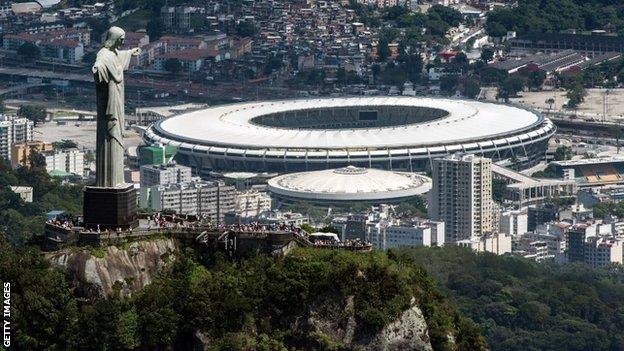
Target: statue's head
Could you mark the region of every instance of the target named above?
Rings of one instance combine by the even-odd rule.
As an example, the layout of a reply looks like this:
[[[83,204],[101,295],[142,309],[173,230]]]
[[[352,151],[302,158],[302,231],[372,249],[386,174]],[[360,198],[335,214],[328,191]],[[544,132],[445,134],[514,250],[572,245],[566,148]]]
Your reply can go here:
[[[116,49],[122,46],[125,36],[125,31],[119,27],[113,26],[107,32],[106,41],[105,39],[104,47],[111,49]]]

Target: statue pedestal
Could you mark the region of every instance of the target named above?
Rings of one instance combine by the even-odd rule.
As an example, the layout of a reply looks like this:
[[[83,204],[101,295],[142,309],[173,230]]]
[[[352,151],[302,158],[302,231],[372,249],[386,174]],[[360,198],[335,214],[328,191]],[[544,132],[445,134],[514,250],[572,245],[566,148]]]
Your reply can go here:
[[[98,187],[86,187],[84,191],[84,201],[83,206],[84,228],[97,230],[98,226],[102,230],[117,230],[117,228],[126,229],[132,227],[136,227],[138,223],[136,214],[137,208],[136,189],[130,184],[125,184],[122,186],[112,188]]]

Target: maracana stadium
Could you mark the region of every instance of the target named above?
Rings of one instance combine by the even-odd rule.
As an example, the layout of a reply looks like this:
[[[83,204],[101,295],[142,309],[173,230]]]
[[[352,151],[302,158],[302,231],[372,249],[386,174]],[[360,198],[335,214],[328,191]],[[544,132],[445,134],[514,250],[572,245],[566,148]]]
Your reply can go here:
[[[243,103],[218,106],[178,115],[160,121],[147,128],[144,138],[147,143],[158,143],[178,147],[177,161],[203,171],[251,171],[292,172],[339,168],[351,165],[357,167],[412,171],[427,169],[432,159],[454,153],[473,153],[491,158],[495,161],[509,159],[524,167],[531,166],[543,158],[548,140],[556,131],[554,124],[539,113],[514,106],[463,100],[411,97],[347,97],[343,98],[317,98]]]

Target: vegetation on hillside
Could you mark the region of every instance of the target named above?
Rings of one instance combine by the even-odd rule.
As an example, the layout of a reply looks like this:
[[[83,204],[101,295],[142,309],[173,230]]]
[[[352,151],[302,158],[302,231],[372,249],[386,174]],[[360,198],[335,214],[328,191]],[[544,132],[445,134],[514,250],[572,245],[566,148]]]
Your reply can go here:
[[[520,34],[531,32],[554,32],[565,30],[575,29],[579,31],[610,28],[621,34],[624,29],[624,19],[621,15],[624,11],[624,5],[621,1],[605,0],[524,0],[518,2],[516,6],[499,8],[488,15],[487,28],[488,34],[497,37],[505,35],[507,31],[516,31]]]
[[[620,266],[595,269],[585,265],[572,265],[542,264],[520,258],[496,256],[492,254],[477,254],[465,249],[454,247],[447,247],[439,249],[419,248],[392,253],[407,262],[421,265],[435,278],[439,285],[465,314],[479,324],[492,350],[523,350],[576,350],[624,350],[624,308],[621,303],[624,298],[624,269]]]
[[[13,340],[16,349],[92,350],[95,344],[100,350],[135,349],[164,349],[173,345],[181,349],[189,349],[195,333],[199,331],[219,350],[350,349],[329,336],[299,327],[312,307],[329,301],[339,302],[349,296],[354,296],[355,315],[358,325],[355,337],[373,334],[408,308],[413,296],[421,308],[428,323],[431,342],[436,350],[477,350],[485,348],[485,342],[474,324],[462,316],[437,292],[434,282],[424,270],[412,264],[394,260],[383,253],[361,254],[328,250],[298,250],[285,258],[257,257],[234,262],[218,259],[213,264],[204,265],[195,260],[192,252],[187,252],[166,272],[132,298],[124,300],[114,297],[93,301],[78,300],[70,294],[69,284],[60,272],[49,268],[44,258],[35,249],[17,250],[0,240],[0,280],[12,282],[14,335]],[[449,343],[448,334],[454,335],[456,347]]]
[[[0,159],[0,233],[5,235],[10,242],[16,245],[22,245],[36,235],[42,235],[45,221],[45,213],[52,210],[63,210],[69,213],[78,214],[82,212],[82,187],[74,185],[63,185],[57,180],[49,176],[41,159],[33,155],[29,161],[31,167],[21,167],[14,171],[6,161]],[[9,186],[29,186],[33,188],[33,203],[25,203],[19,196],[11,190]]]

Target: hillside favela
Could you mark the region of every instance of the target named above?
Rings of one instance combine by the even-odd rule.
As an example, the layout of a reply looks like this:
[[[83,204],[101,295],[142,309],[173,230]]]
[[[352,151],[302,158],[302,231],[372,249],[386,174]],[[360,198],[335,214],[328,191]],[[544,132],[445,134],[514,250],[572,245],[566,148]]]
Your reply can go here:
[[[0,0],[0,269],[2,333],[1,351],[133,351],[542,351],[624,351],[624,0]]]

